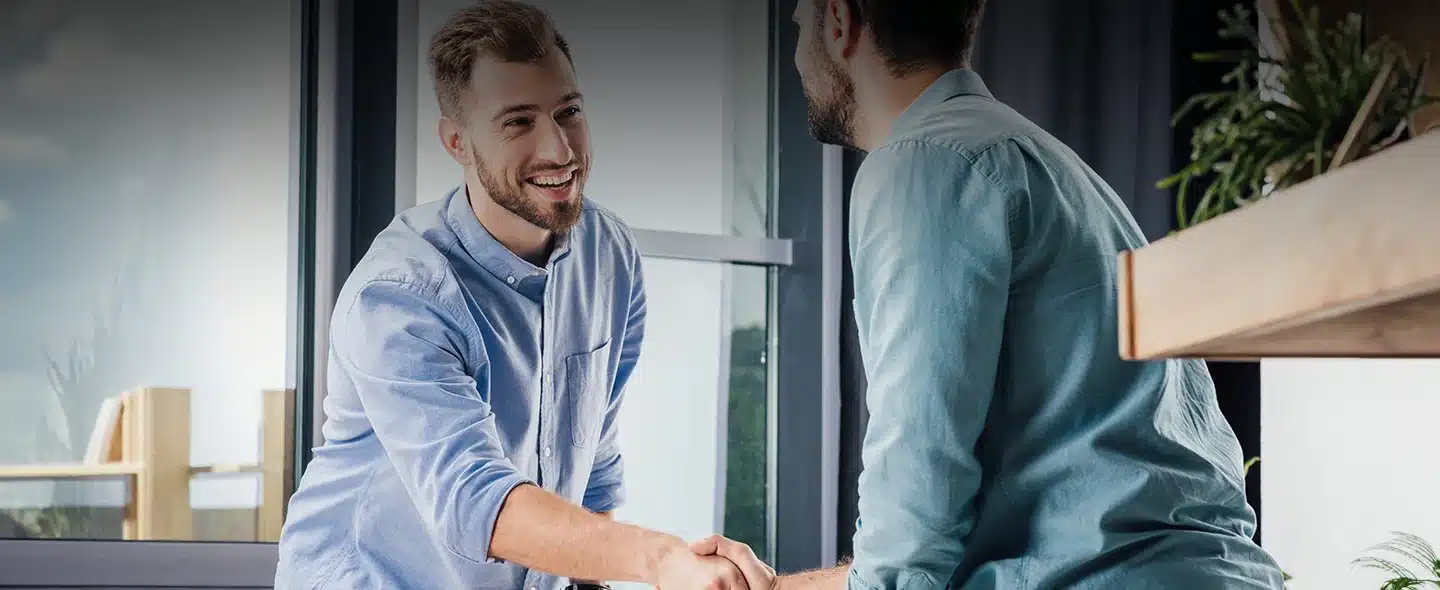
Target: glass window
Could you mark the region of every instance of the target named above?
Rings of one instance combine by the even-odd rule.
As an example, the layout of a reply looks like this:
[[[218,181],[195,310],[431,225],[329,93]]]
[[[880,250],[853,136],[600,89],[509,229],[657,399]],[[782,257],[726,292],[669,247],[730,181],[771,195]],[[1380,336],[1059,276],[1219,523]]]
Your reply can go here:
[[[763,559],[767,559],[769,510],[769,451],[772,441],[769,436],[771,329],[767,302],[770,268],[730,266],[729,289],[733,299],[730,314],[728,376],[725,383],[725,485],[722,533],[728,537],[747,544]]]
[[[615,515],[624,521],[696,540],[717,531],[749,544],[759,556],[766,553],[768,439],[767,435],[769,326],[767,308],[768,268],[650,258],[644,260],[648,300],[646,340],[621,413],[619,438],[626,465],[627,504]]]
[[[732,2],[641,0],[621,3],[586,0],[534,0],[534,4],[547,10],[569,43],[586,102],[596,166],[585,188],[587,196],[607,206],[636,228],[755,237],[768,236],[770,208],[769,59],[769,2],[755,0]],[[471,3],[466,0],[425,0],[419,1],[416,202],[437,200],[461,182],[461,170],[441,147],[436,132],[438,109],[425,56],[430,38],[453,12]]]
[[[270,541],[278,536],[293,407],[289,407],[293,217],[293,8],[291,0],[255,0],[244,2],[31,0],[0,3],[0,277],[0,461],[0,537]]]

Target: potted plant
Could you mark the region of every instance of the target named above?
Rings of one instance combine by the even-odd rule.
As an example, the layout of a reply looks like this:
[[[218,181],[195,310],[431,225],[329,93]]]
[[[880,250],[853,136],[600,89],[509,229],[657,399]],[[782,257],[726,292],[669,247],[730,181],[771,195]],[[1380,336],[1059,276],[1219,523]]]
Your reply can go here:
[[[1415,61],[1388,38],[1367,39],[1363,17],[1353,13],[1330,26],[1323,26],[1318,8],[1290,0],[1291,16],[1278,11],[1278,2],[1261,0],[1262,13],[1273,34],[1273,47],[1266,47],[1253,12],[1241,4],[1220,13],[1220,39],[1244,42],[1244,48],[1195,54],[1195,61],[1235,64],[1221,81],[1233,88],[1191,96],[1174,115],[1172,126],[1198,110],[1206,114],[1192,131],[1190,163],[1157,185],[1164,190],[1176,186],[1178,226],[1183,230],[1412,137],[1412,115],[1440,98],[1424,95],[1422,80],[1429,56]],[[1199,192],[1198,202],[1190,203],[1194,192]]]

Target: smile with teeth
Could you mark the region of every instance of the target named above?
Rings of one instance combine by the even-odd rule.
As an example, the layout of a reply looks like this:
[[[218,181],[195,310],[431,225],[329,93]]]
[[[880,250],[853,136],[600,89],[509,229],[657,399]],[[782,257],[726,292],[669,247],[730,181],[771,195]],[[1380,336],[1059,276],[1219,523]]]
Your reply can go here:
[[[531,177],[527,182],[543,188],[561,188],[569,184],[573,180],[574,170],[571,170],[561,173]]]

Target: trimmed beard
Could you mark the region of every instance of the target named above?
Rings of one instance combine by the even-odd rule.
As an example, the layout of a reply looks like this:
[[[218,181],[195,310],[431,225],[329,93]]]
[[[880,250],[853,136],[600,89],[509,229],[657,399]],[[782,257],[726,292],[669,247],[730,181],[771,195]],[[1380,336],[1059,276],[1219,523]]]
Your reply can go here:
[[[859,150],[855,140],[855,116],[856,106],[853,81],[825,51],[818,33],[812,39],[810,51],[820,70],[817,77],[801,81],[808,102],[807,115],[809,131],[814,139],[822,143]]]
[[[523,188],[517,191],[505,188],[490,172],[483,159],[479,157],[472,143],[471,152],[475,155],[477,177],[492,201],[534,226],[557,233],[565,232],[579,223],[583,209],[583,189],[577,191],[577,197],[571,201],[553,202],[548,210],[543,209],[531,198],[526,195]],[[575,171],[576,176],[571,182],[580,182],[583,169]]]

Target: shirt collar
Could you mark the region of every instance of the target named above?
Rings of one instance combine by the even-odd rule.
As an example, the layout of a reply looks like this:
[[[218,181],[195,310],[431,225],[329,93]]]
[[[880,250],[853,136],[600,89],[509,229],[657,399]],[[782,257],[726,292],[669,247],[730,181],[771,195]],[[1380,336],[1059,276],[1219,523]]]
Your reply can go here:
[[[447,225],[457,236],[462,246],[475,262],[513,289],[520,290],[523,283],[534,277],[546,278],[556,264],[568,255],[573,240],[571,234],[574,230],[556,233],[554,247],[545,268],[538,267],[515,254],[498,241],[479,221],[470,203],[467,187],[463,184],[451,192],[447,199],[445,216]]]
[[[976,95],[991,99],[994,98],[979,74],[969,69],[960,68],[948,71],[933,82],[903,111],[892,128],[892,135],[924,118],[933,108],[955,97],[965,95]]]

